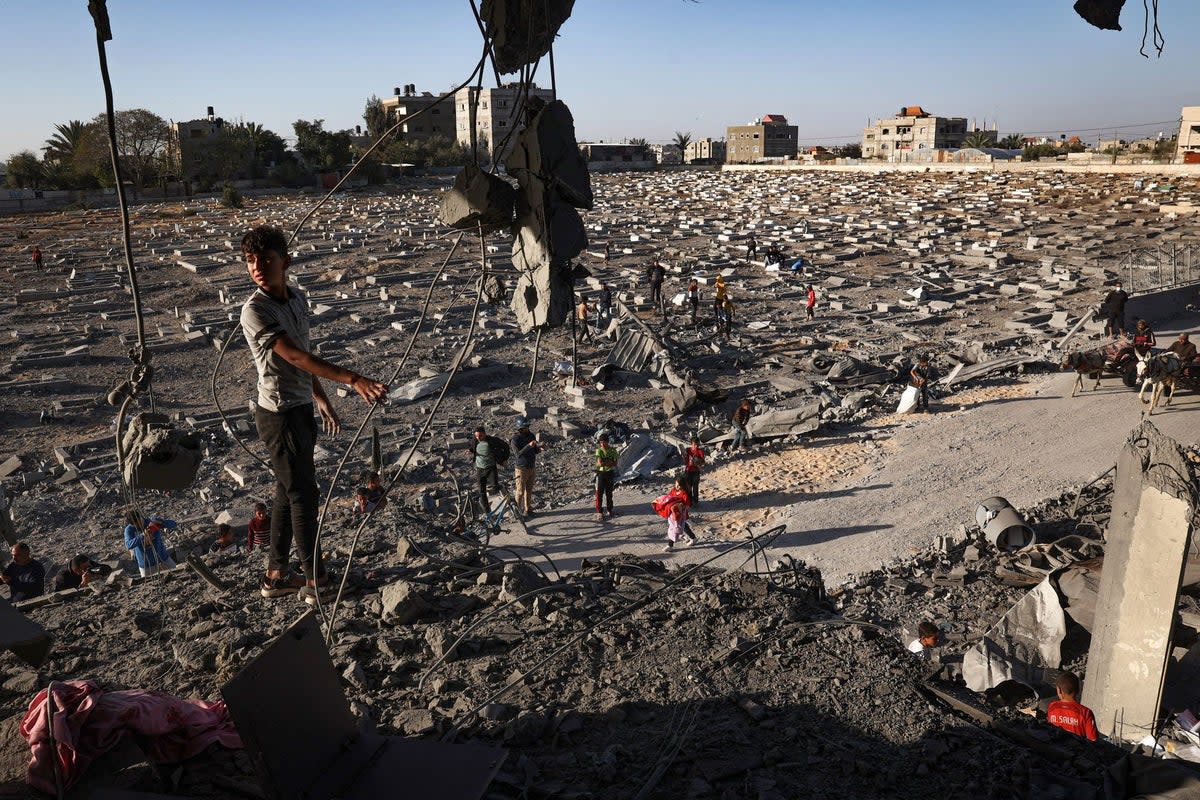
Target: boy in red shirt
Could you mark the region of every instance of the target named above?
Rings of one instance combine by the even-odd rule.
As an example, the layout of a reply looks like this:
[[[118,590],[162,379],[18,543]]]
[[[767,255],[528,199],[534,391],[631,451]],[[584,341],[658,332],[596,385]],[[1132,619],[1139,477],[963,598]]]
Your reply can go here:
[[[257,547],[261,549],[267,548],[270,543],[270,537],[271,517],[268,513],[265,503],[260,502],[255,504],[254,515],[247,524],[248,535],[247,546],[247,551],[252,551]]]
[[[684,453],[685,464],[684,477],[684,488],[688,494],[691,505],[697,505],[699,498],[699,477],[701,468],[704,464],[706,455],[704,450],[701,446],[698,437],[693,436],[690,441],[690,445]]]
[[[1074,673],[1064,672],[1058,676],[1056,683],[1057,700],[1051,703],[1047,710],[1047,721],[1051,724],[1075,735],[1083,737],[1091,741],[1097,740],[1098,734],[1093,713],[1090,709],[1077,702],[1080,689],[1080,681]]]

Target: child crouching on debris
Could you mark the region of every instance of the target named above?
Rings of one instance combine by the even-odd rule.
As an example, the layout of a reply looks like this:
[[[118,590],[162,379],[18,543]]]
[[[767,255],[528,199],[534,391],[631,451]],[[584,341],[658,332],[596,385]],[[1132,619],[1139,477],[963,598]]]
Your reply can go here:
[[[226,523],[222,523],[218,525],[216,541],[209,547],[209,555],[228,555],[241,553],[241,547],[234,539],[234,535],[232,527]]]
[[[1073,672],[1061,672],[1056,681],[1056,691],[1058,699],[1050,704],[1047,710],[1047,722],[1072,734],[1094,741],[1098,739],[1098,734],[1093,713],[1089,708],[1077,702],[1080,691],[1080,680]]]
[[[935,623],[927,620],[921,622],[918,627],[918,637],[907,645],[907,650],[924,660],[930,660],[932,656],[931,650],[942,644],[941,631]]]
[[[161,570],[174,568],[176,565],[168,552],[162,537],[162,529],[175,529],[177,525],[176,521],[160,518],[145,519],[136,508],[127,512],[125,519],[124,538],[125,546],[135,558],[141,576],[145,577]]]

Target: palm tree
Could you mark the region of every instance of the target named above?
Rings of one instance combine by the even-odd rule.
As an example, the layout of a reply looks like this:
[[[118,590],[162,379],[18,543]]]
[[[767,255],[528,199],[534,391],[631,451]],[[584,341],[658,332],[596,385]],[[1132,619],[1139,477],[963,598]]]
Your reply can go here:
[[[638,147],[644,147],[648,145],[648,141],[644,138],[637,137],[629,139],[628,143],[633,146]]]
[[[86,134],[87,124],[79,120],[72,120],[65,124],[59,124],[55,126],[56,133],[48,139],[42,148],[45,160],[61,163],[69,163],[73,158]]]
[[[1023,134],[1017,133],[1006,135],[1000,142],[1000,146],[1006,149],[1019,149],[1023,147],[1024,142],[1024,138]]]
[[[686,149],[692,140],[692,136],[691,132],[682,132],[676,131],[674,135],[673,144],[679,148],[680,153],[681,163],[686,164]]]
[[[986,131],[976,130],[969,133],[964,140],[962,146],[965,148],[983,148],[995,146],[995,140],[994,135]]]

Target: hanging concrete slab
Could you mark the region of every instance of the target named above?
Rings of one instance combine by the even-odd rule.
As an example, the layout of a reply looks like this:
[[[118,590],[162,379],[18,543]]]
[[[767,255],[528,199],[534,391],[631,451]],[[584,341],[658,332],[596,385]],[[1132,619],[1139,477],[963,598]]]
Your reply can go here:
[[[1043,682],[1045,669],[1058,669],[1061,658],[1061,644],[1066,634],[1065,617],[1055,590],[1047,577],[1010,609],[983,637],[973,648],[964,654],[962,670],[966,685],[976,693],[992,688],[1006,680],[1015,680],[1034,687]]]
[[[51,641],[49,634],[38,624],[27,617],[11,605],[7,600],[0,598],[0,646],[10,651],[30,665],[36,667],[43,663],[50,647]]]
[[[497,70],[502,74],[512,73],[544,56],[549,50],[558,30],[571,14],[574,0],[483,0],[480,10],[487,34],[492,40],[493,56]]]
[[[505,750],[475,744],[453,745],[435,741],[383,736],[360,728],[353,716],[313,612],[306,613],[220,690],[258,774],[262,788],[271,800],[291,800],[296,797],[361,799],[399,796],[451,800],[475,800],[482,796],[503,761]]]
[[[1196,482],[1189,463],[1178,443],[1163,434],[1149,421],[1134,429],[1118,457],[1103,571],[1094,622],[1082,701],[1094,711],[1099,732],[1128,741],[1141,740],[1156,722],[1171,645],[1171,632],[1191,529]]]

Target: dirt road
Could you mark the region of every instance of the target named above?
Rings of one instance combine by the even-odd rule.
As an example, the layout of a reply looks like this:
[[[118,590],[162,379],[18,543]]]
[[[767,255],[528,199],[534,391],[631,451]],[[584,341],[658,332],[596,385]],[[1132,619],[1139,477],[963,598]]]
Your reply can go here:
[[[695,517],[703,538],[699,545],[663,553],[665,523],[648,509],[653,493],[634,488],[617,492],[617,519],[611,523],[596,523],[589,499],[537,515],[528,522],[528,535],[502,536],[496,543],[534,544],[546,550],[561,570],[574,570],[582,559],[626,552],[678,562],[698,561],[745,537],[732,532],[786,524],[787,531],[772,544],[773,555],[788,553],[821,569],[829,586],[840,584],[851,574],[875,568],[928,546],[938,535],[956,532],[962,523],[971,527],[978,502],[996,494],[1021,507],[1085,482],[1109,468],[1131,429],[1140,422],[1145,408],[1117,379],[1107,379],[1099,390],[1071,398],[1072,374],[1035,376],[997,391],[965,391],[930,415],[884,419],[874,423],[879,442],[830,442],[762,455],[717,459],[701,488],[702,503]],[[1186,444],[1196,441],[1200,395],[1182,391],[1168,410],[1156,412],[1152,419],[1161,430]],[[732,567],[750,553],[748,548],[721,558],[716,564]]]

